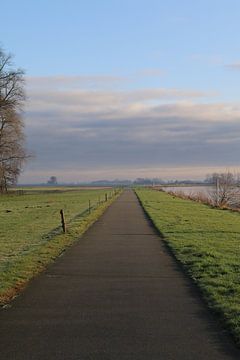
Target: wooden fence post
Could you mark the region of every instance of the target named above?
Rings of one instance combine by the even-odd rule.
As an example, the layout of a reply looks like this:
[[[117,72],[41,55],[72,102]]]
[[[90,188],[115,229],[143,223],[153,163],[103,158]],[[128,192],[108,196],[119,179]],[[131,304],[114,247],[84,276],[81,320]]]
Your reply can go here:
[[[89,215],[91,212],[91,201],[89,199]]]
[[[109,200],[108,199],[108,195],[109,194],[105,193],[105,201]]]
[[[67,227],[66,229],[66,224],[65,220],[64,211],[62,208],[60,211],[61,218],[62,228],[64,233],[66,233]]]

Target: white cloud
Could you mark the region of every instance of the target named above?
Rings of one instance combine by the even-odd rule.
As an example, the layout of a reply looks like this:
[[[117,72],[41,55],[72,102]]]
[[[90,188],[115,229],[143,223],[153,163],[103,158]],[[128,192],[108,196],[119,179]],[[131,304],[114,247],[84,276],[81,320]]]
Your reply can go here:
[[[114,177],[141,176],[148,173],[149,177],[161,172],[155,176],[181,176],[177,168],[190,172],[183,177],[192,177],[193,172],[189,171],[192,166],[201,165],[201,168],[230,166],[238,163],[240,128],[240,104],[220,103],[207,102],[208,97],[212,100],[212,94],[194,90],[176,89],[108,90],[85,90],[73,89],[69,81],[69,89],[59,87],[55,84],[53,88],[48,88],[46,79],[44,79],[45,86],[32,88],[26,112],[26,130],[29,147],[37,156],[27,167],[22,179],[29,179],[37,181],[53,172],[64,181],[76,180],[95,179],[99,177]],[[161,171],[166,171],[165,175]]]
[[[94,89],[99,88],[111,88],[129,81],[129,78],[125,76],[98,75],[74,75],[70,76],[62,75],[57,76],[52,76],[26,77],[27,86],[32,90],[36,89],[38,90],[42,88],[44,89],[48,88],[49,89],[65,89],[86,88]]]
[[[240,69],[240,62],[236,62],[234,63],[233,63],[225,65],[225,67],[231,70],[235,70],[239,71]]]
[[[111,89],[123,87],[127,84],[149,77],[161,77],[166,74],[165,70],[157,68],[146,68],[135,72],[135,73],[125,75],[117,76],[107,74],[97,75],[69,75],[47,76],[26,76],[27,87],[32,90],[31,91],[48,88],[49,89],[61,90],[78,89],[90,89],[94,90],[99,89]]]

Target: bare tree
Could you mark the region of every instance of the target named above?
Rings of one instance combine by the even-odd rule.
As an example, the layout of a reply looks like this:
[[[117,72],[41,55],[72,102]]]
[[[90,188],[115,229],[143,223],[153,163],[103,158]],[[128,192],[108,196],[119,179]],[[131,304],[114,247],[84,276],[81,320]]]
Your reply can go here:
[[[213,205],[221,207],[239,207],[240,203],[240,194],[239,179],[239,175],[229,172],[224,173],[215,173],[207,177],[209,183],[213,184],[213,188],[209,192],[210,198],[212,201]]]
[[[12,55],[7,55],[0,49],[0,192],[7,191],[8,186],[15,183],[21,171],[23,164],[27,157],[24,147],[24,126],[21,114],[22,106],[25,99],[24,90],[24,84],[23,71],[19,69],[14,70],[12,63]]]

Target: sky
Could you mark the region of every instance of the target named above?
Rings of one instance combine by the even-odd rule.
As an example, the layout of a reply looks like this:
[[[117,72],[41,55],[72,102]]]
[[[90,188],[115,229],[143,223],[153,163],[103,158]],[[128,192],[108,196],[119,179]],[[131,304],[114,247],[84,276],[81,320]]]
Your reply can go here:
[[[239,35],[240,31],[240,2],[236,0],[163,0],[67,0],[24,0],[1,1],[1,14],[0,47],[13,54],[15,66],[25,69],[27,99],[24,113],[27,148],[34,156],[25,167],[20,179],[21,183],[32,183],[45,182],[52,174],[62,182],[77,182],[101,179],[148,177],[159,177],[165,179],[203,179],[205,175],[217,171],[240,171],[239,155],[240,151],[240,49]]]

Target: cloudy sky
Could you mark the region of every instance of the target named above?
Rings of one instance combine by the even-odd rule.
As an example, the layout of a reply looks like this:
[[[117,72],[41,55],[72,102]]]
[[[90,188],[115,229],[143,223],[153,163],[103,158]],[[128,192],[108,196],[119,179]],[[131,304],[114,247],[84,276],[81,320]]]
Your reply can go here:
[[[82,181],[109,178],[161,177],[165,179],[204,178],[207,173],[228,169],[240,171],[240,44],[238,39],[240,31],[240,2],[236,0],[170,0],[166,1],[158,0],[50,0],[14,0],[1,4],[1,31],[0,44],[7,51],[15,54],[15,63],[26,70],[27,103],[24,113],[28,148],[34,155],[21,176],[21,182],[42,182],[52,175],[56,175],[60,181]]]

